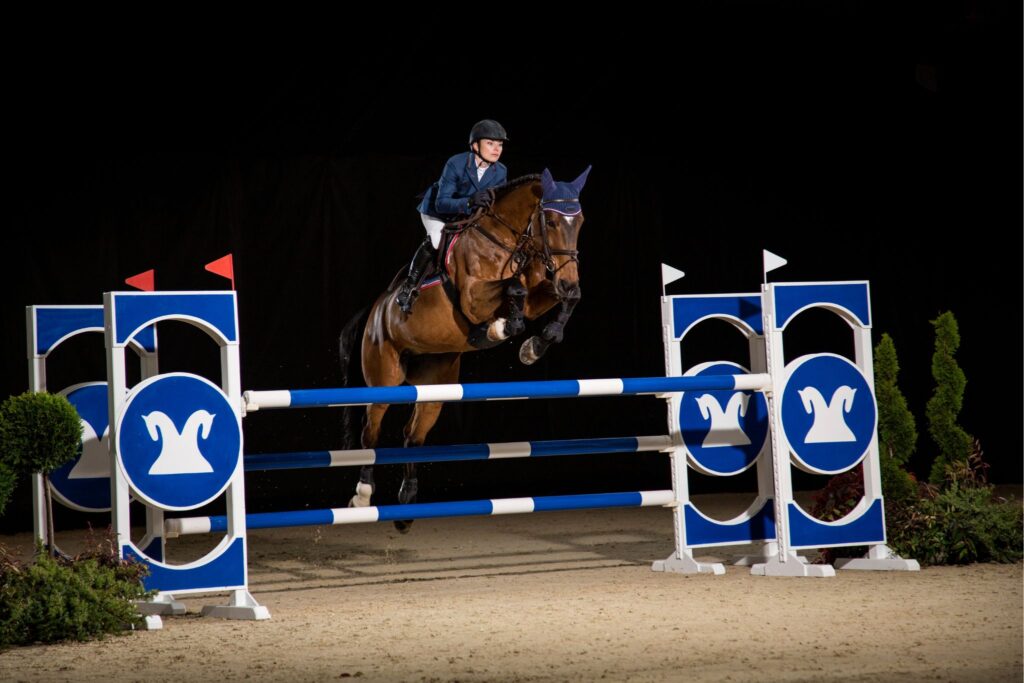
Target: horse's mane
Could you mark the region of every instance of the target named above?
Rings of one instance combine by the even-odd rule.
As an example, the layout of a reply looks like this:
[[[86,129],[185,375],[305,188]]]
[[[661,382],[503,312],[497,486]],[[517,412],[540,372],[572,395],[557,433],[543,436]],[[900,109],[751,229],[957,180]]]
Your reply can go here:
[[[506,182],[493,188],[495,195],[495,200],[499,200],[516,190],[525,185],[541,180],[541,174],[529,174]]]

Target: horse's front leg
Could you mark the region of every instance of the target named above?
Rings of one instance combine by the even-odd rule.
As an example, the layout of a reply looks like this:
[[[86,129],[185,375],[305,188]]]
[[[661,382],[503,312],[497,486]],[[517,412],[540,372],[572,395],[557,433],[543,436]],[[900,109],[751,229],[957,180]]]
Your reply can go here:
[[[564,328],[572,314],[581,297],[581,288],[577,285],[568,291],[564,296],[559,299],[561,306],[555,318],[546,324],[539,336],[532,336],[521,345],[519,356],[520,360],[523,364],[530,365],[536,362],[546,351],[551,344],[561,342],[564,335]]]
[[[462,282],[460,304],[464,315],[474,325],[486,324],[486,341],[497,343],[522,332],[525,328],[524,311],[528,290],[518,279],[500,281],[466,277]],[[507,304],[508,313],[495,318],[503,308],[503,304]],[[471,341],[471,344],[479,348],[478,344]]]
[[[524,307],[528,290],[519,280],[510,280],[505,289],[506,300],[508,305],[508,316],[504,318],[498,318],[488,326],[487,337],[492,341],[502,341],[522,333],[525,329]]]

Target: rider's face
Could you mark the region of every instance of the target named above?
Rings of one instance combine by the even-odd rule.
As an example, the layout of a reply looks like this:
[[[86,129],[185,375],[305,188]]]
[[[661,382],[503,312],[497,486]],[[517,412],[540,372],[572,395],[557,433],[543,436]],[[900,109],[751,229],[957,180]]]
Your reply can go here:
[[[484,138],[473,144],[482,158],[489,163],[493,163],[497,162],[503,151],[503,141]]]

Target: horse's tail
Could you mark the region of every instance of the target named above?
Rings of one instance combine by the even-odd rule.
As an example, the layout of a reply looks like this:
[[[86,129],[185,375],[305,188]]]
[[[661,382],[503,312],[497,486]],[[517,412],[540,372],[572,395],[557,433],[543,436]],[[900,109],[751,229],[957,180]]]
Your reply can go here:
[[[358,381],[361,377],[360,348],[362,333],[369,316],[370,307],[366,306],[346,323],[340,335],[339,342],[341,377],[341,387],[348,387],[354,378]],[[345,449],[351,449],[360,448],[361,421],[356,417],[364,412],[357,407],[348,406],[342,409],[342,418],[345,436]]]

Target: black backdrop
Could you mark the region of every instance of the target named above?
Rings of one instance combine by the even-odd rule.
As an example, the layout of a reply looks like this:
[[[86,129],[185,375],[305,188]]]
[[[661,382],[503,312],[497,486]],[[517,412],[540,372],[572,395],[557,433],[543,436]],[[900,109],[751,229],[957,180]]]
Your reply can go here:
[[[283,58],[264,44],[239,45],[202,59],[184,49],[64,53],[11,81],[11,222],[4,233],[3,386],[6,395],[25,390],[24,305],[97,303],[128,276],[155,267],[158,289],[226,288],[203,264],[233,252],[240,305],[244,388],[266,389],[337,386],[337,332],[385,286],[422,237],[414,197],[435,179],[447,157],[463,149],[471,123],[488,116],[502,121],[511,137],[503,157],[512,177],[548,169],[568,181],[593,164],[583,199],[587,224],[581,234],[583,300],[568,329],[567,342],[531,369],[518,365],[513,344],[464,357],[462,381],[657,375],[663,372],[659,322],[660,262],[688,273],[669,293],[757,291],[762,247],[790,259],[775,280],[869,279],[876,333],[890,332],[901,355],[902,384],[922,433],[912,466],[924,476],[934,450],[925,430],[924,405],[930,394],[931,319],[946,309],[956,313],[964,341],[958,358],[969,379],[962,423],[982,441],[996,482],[1021,481],[1020,407],[1005,381],[1021,378],[1021,64],[1019,8],[984,2],[871,7],[865,3],[716,3],[678,17],[632,16],[590,28],[558,22],[453,29],[442,21],[386,30],[386,40],[358,42],[355,27],[325,50],[306,47]],[[657,399],[645,398],[448,406],[429,442],[443,443],[662,433],[666,414]],[[426,500],[667,487],[667,469],[662,455],[430,465],[420,484]],[[343,505],[356,478],[354,470],[253,475],[248,490],[252,510]],[[254,414],[246,420],[246,452],[341,446],[342,434],[337,411]],[[171,323],[160,330],[163,369],[217,374],[216,352],[199,332]],[[103,376],[102,341],[96,334],[55,353],[50,372],[53,389]],[[841,331],[832,320],[811,317],[796,333],[788,355],[829,349]],[[703,335],[688,352],[691,361],[740,356],[744,345],[722,328]],[[1,526],[10,531],[27,523],[28,488],[22,485]],[[407,408],[396,407],[384,443],[397,446]],[[749,475],[734,482],[698,481],[698,491],[753,485]],[[381,472],[380,483],[390,489],[398,473]]]

